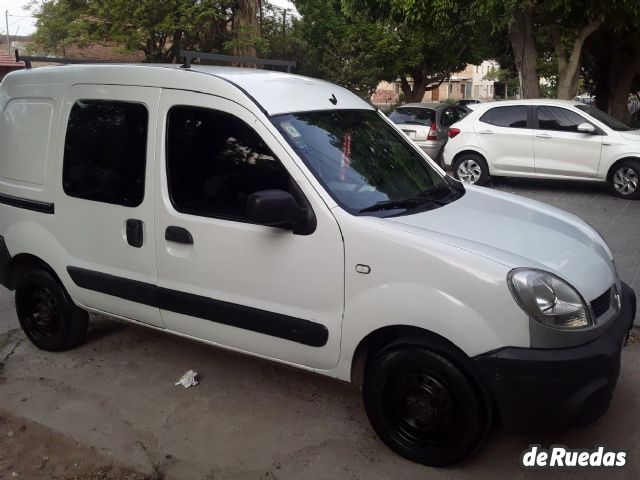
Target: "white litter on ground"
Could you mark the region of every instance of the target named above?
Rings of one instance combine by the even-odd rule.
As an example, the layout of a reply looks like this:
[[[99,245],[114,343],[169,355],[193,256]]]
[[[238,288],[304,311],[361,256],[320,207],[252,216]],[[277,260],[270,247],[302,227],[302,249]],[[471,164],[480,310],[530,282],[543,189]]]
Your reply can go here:
[[[198,373],[192,370],[189,370],[180,378],[178,382],[175,383],[176,386],[181,385],[185,388],[189,388],[195,386],[199,383],[196,378]]]

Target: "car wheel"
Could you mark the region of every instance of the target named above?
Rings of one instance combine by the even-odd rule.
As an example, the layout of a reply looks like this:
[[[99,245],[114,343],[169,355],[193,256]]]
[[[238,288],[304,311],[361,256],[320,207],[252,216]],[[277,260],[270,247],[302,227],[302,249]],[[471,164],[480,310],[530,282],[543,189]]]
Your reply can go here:
[[[452,169],[455,178],[467,184],[484,185],[489,181],[489,174],[488,167],[484,159],[479,155],[470,153],[462,155],[454,161]]]
[[[634,160],[623,160],[616,165],[612,171],[609,178],[609,186],[612,194],[620,198],[631,199],[636,199],[640,198],[640,161]]]
[[[429,466],[440,467],[459,462],[473,453],[483,442],[489,428],[491,419],[490,408],[486,399],[455,364],[443,355],[422,346],[410,346],[404,345],[385,349],[374,357],[367,365],[363,387],[364,406],[371,423],[378,436],[394,451],[405,458]]]
[[[88,314],[74,305],[64,288],[56,278],[47,270],[38,268],[26,272],[19,279],[16,288],[15,300],[18,319],[23,330],[32,343],[41,349],[51,351],[60,351],[72,348],[81,343],[85,336],[88,324]]]

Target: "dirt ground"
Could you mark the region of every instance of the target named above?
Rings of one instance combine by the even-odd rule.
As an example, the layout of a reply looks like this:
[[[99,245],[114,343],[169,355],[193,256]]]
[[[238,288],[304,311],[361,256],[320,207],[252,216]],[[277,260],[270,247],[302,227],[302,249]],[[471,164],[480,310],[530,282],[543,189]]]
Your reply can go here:
[[[541,479],[640,479],[640,345],[632,344],[623,350],[621,375],[611,407],[602,419],[590,427],[544,436],[519,437],[507,434],[497,424],[481,451],[462,464],[443,469],[432,469],[405,460],[394,454],[375,436],[364,413],[359,391],[345,383],[139,327],[94,317],[86,343],[75,349],[60,353],[38,351],[17,328],[0,335],[0,415],[6,419],[0,426],[0,479],[13,478],[13,471],[28,479],[51,478],[93,480],[111,480],[132,478],[189,480],[410,479],[423,478],[448,480]],[[623,468],[603,470],[522,470],[519,465],[520,454],[531,444],[559,444],[574,448],[592,448],[597,444],[628,452],[629,463]],[[190,368],[200,372],[200,385],[189,389],[174,386],[174,382]],[[138,471],[148,476],[128,477]]]
[[[0,479],[48,480],[53,479],[76,480],[155,480],[153,475],[146,475],[118,465],[106,455],[97,452],[95,448],[87,448],[51,429],[11,414],[0,408]]]

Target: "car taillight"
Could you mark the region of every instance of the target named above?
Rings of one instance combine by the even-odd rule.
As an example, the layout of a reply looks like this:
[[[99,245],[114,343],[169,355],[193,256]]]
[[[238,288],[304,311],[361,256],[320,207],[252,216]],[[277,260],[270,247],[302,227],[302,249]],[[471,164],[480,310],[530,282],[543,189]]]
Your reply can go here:
[[[437,129],[437,125],[435,121],[431,123],[431,125],[427,138],[428,141],[434,141],[438,140],[437,133],[438,133]]]
[[[461,131],[457,128],[450,128],[448,134],[449,138],[453,138],[459,134],[460,132]]]

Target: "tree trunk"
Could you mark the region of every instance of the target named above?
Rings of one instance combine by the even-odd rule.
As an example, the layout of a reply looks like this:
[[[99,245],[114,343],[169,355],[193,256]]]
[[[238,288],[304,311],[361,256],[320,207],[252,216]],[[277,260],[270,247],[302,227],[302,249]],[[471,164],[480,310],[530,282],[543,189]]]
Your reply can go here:
[[[233,55],[248,57],[257,57],[255,44],[255,40],[259,35],[259,4],[258,0],[239,0],[233,18],[233,27],[236,39],[233,51]]]
[[[608,82],[610,87],[607,112],[616,118],[625,122],[630,123],[631,117],[628,107],[629,96],[635,77],[640,74],[640,49],[633,44],[622,45],[619,42],[612,53],[611,62],[609,68]]]
[[[563,47],[560,29],[558,25],[551,26],[551,34],[555,49],[558,65],[558,74],[559,72],[557,97],[561,99],[573,99],[577,93],[579,78],[579,70],[582,51],[586,39],[599,28],[602,23],[602,19],[597,19],[586,26],[579,32],[578,36],[574,42],[569,58],[567,58]]]
[[[520,12],[516,13],[514,18],[510,24],[508,30],[508,35],[514,56],[516,66],[520,80],[522,98],[540,98],[539,80],[537,72],[537,59],[538,57],[533,28],[532,11],[530,7]]]
[[[413,83],[411,85],[405,76],[400,76],[401,83],[401,87],[406,103],[418,102],[422,102],[425,93],[428,80],[422,72],[412,71]]]

